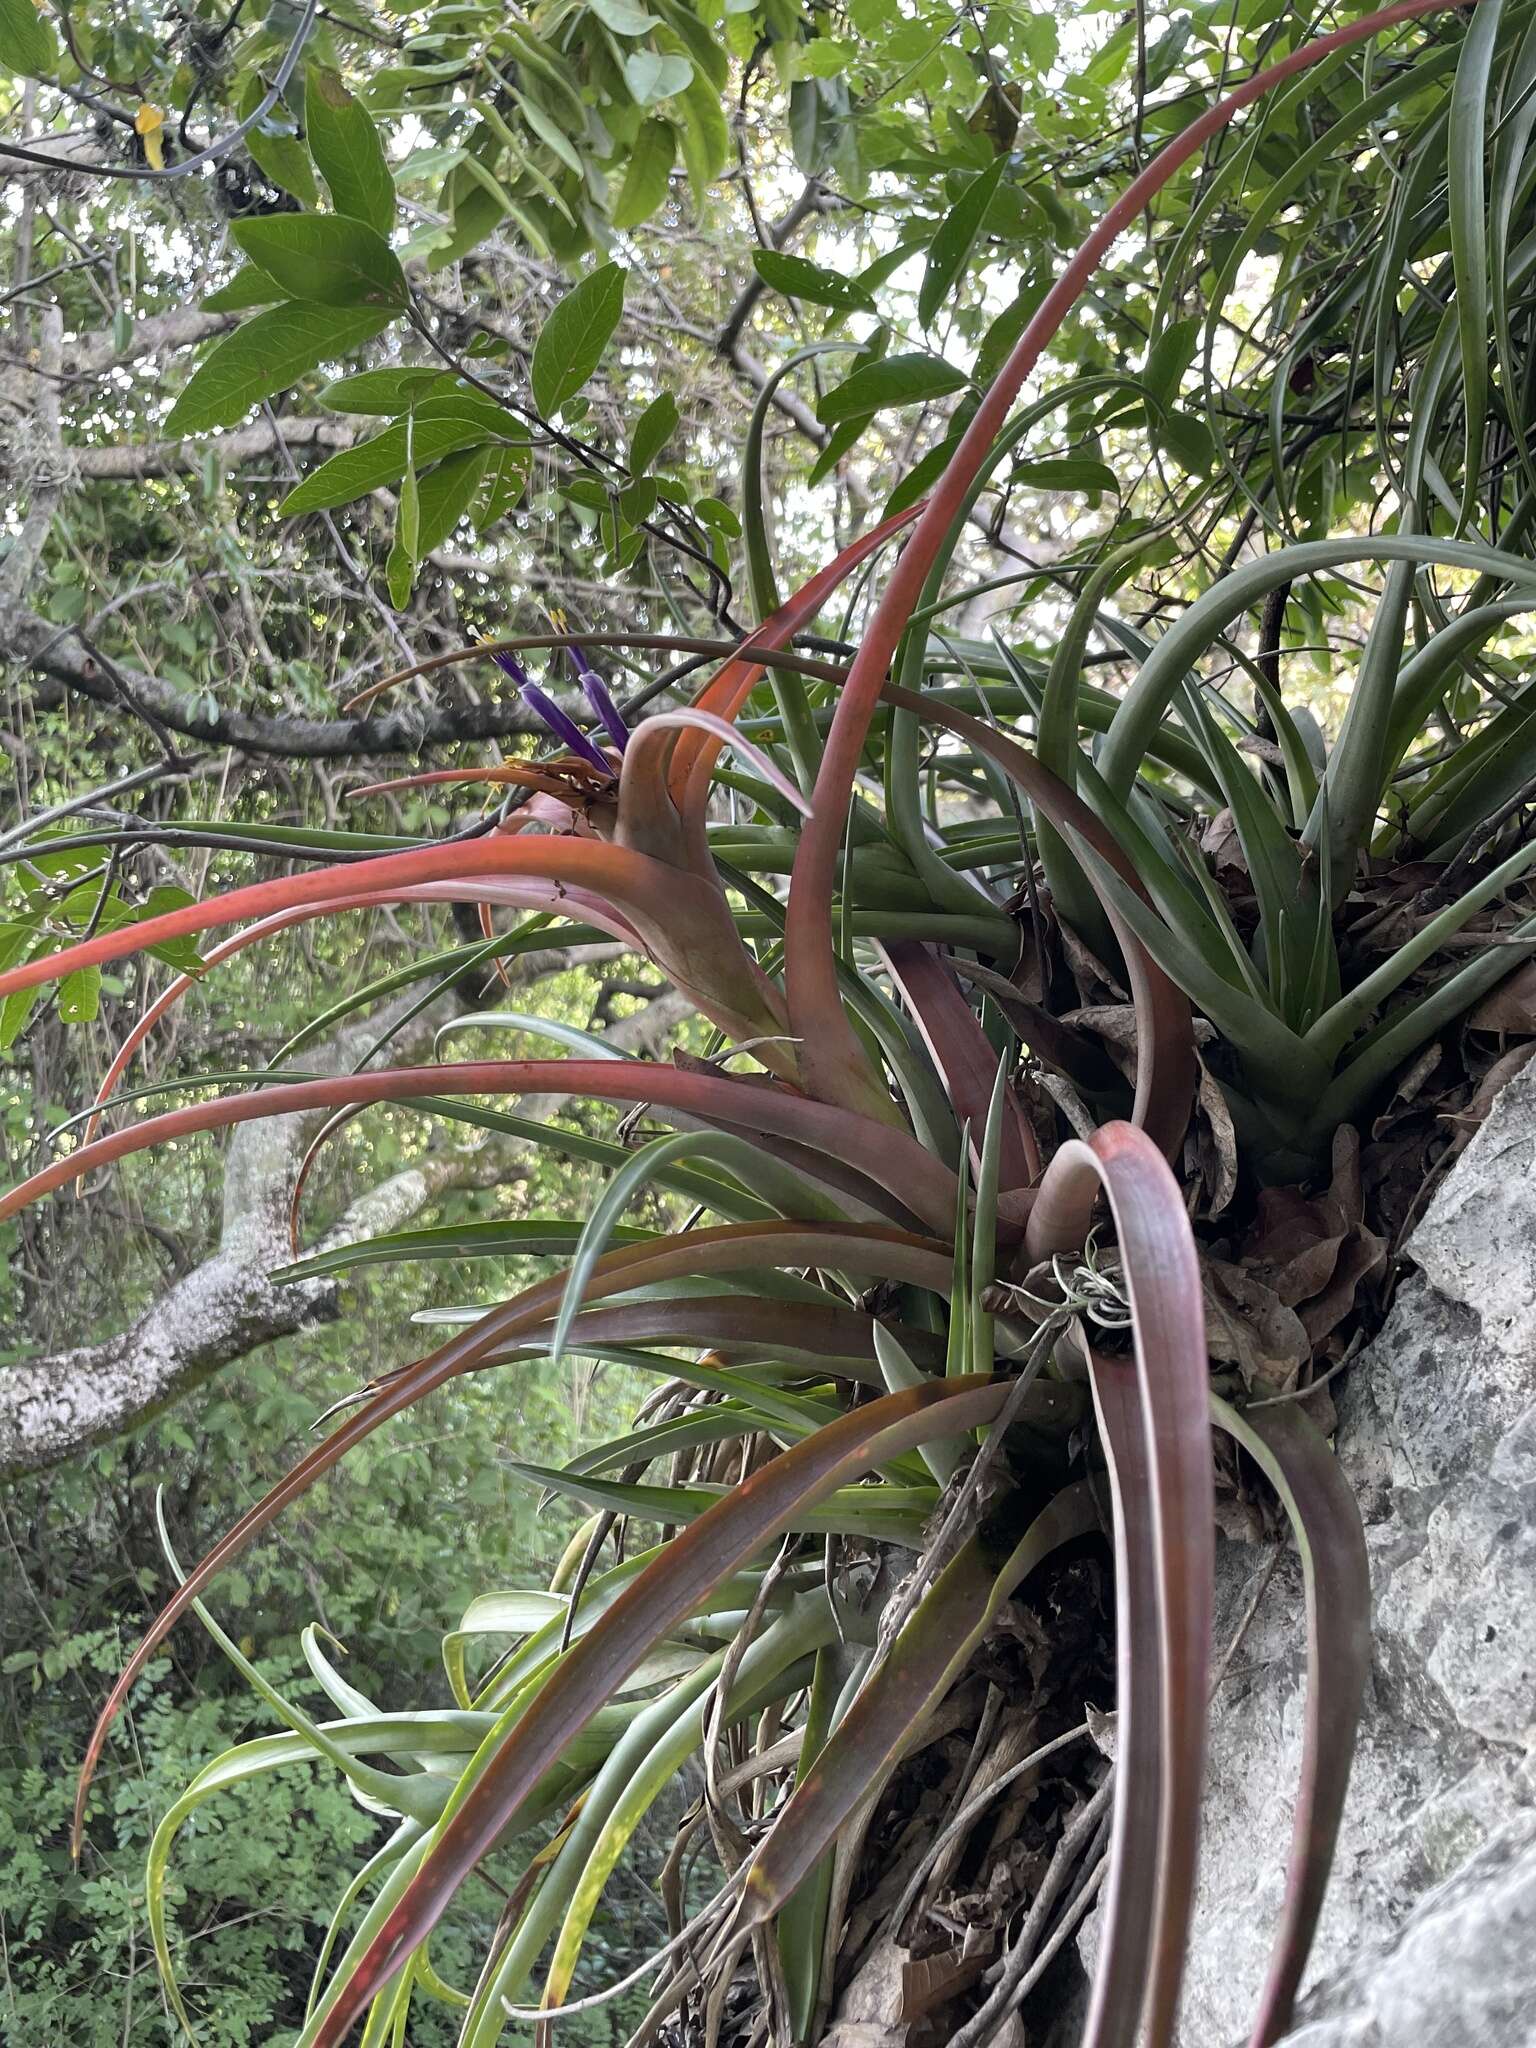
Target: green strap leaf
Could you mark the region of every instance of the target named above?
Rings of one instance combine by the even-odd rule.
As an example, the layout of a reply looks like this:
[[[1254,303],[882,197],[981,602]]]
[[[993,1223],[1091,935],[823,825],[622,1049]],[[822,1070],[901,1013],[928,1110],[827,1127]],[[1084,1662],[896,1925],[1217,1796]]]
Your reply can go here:
[[[840,1212],[837,1204],[760,1148],[729,1134],[687,1132],[655,1140],[638,1151],[615,1175],[585,1224],[570,1266],[550,1348],[554,1361],[561,1357],[592,1272],[615,1229],[617,1219],[638,1191],[665,1169],[683,1160],[707,1160],[725,1168],[751,1189],[779,1207],[783,1214],[835,1220]]]
[[[1472,13],[1451,93],[1447,155],[1449,221],[1457,329],[1461,358],[1465,448],[1457,531],[1464,530],[1472,520],[1478,495],[1489,397],[1489,286],[1485,172],[1491,74],[1504,0],[1485,0]]]

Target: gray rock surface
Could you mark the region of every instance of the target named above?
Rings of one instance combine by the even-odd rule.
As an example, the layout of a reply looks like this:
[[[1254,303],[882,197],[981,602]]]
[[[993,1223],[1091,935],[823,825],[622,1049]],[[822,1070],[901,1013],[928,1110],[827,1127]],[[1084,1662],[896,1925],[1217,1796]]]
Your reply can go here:
[[[1526,1809],[1497,1833],[1449,1880],[1426,1896],[1401,1929],[1387,1958],[1376,1957],[1328,1987],[1329,2013],[1291,2033],[1285,2048],[1468,2048],[1501,2048],[1536,2041],[1536,1816]]]
[[[1414,1265],[1378,1338],[1347,1375],[1339,1400],[1338,1454],[1364,1506],[1375,1600],[1373,1676],[1335,1871],[1291,2048],[1536,2048],[1536,1062],[1506,1087],[1407,1246]],[[1283,1897],[1283,1869],[1301,1750],[1305,1644],[1299,1568],[1288,1557],[1270,1583],[1217,1696],[1199,1907],[1181,2031],[1182,2048],[1227,2048],[1246,2039]],[[1260,1552],[1222,1540],[1218,1568],[1218,1645],[1228,1641],[1253,1601],[1268,1561]]]

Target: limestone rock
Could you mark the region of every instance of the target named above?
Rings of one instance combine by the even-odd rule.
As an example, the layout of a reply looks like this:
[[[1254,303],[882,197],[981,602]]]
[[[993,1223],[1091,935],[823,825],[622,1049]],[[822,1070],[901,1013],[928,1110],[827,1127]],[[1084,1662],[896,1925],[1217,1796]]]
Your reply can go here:
[[[1394,2048],[1406,2042],[1421,2048],[1529,2048],[1536,2036],[1536,1818],[1528,1810],[1500,1831],[1445,1884],[1429,1894],[1413,1912],[1389,1954],[1347,1975],[1329,1989],[1330,2014],[1289,2035],[1287,2048]]]
[[[1445,1181],[1407,1246],[1412,1265],[1382,1332],[1347,1375],[1339,1396],[1338,1455],[1360,1498],[1367,1525],[1375,1610],[1373,1675],[1339,1850],[1292,2048],[1536,2048],[1536,1062],[1503,1089],[1477,1136]],[[1302,1736],[1305,1638],[1299,1566],[1288,1556],[1268,1586],[1216,1699],[1198,1911],[1181,2028],[1181,2048],[1229,2048],[1247,2037],[1277,1920]],[[1248,1611],[1269,1560],[1260,1551],[1219,1541],[1217,1649]]]

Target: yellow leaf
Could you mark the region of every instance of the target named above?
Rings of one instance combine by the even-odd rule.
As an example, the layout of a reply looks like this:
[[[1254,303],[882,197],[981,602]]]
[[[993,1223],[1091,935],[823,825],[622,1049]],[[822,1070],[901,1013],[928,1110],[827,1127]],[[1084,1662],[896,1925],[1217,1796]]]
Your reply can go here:
[[[146,160],[151,168],[158,171],[164,169],[163,134],[165,119],[164,111],[148,102],[139,104],[134,121],[135,132],[142,138]]]

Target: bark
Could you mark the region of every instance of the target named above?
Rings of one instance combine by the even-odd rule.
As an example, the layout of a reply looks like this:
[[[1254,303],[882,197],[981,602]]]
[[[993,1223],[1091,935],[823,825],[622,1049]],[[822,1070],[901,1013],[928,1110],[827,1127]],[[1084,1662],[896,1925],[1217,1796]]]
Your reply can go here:
[[[219,1240],[211,1255],[162,1294],[130,1327],[106,1339],[0,1370],[0,1477],[50,1466],[148,1419],[233,1362],[336,1312],[338,1283],[326,1279],[276,1287],[268,1274],[291,1261],[287,1219],[294,1180],[323,1116],[275,1118],[238,1127],[226,1155]],[[482,1133],[475,1144],[435,1151],[360,1197],[307,1251],[315,1251],[397,1230],[452,1188],[497,1186],[525,1177],[535,1151],[522,1142]],[[653,1052],[692,1008],[686,999],[669,989],[604,1033],[624,1052]],[[317,1071],[345,1071],[377,1036],[382,1020],[376,1015],[342,1031],[305,1062]],[[405,1046],[424,1047],[446,1010],[438,1009],[419,1020]],[[527,1098],[520,1107],[535,1116],[551,1098]]]
[[[207,693],[189,694],[162,679],[118,663],[85,646],[76,629],[56,626],[19,603],[0,604],[0,643],[18,665],[30,667],[65,691],[138,716],[183,738],[210,745],[233,747],[247,754],[299,759],[338,759],[412,753],[432,746],[492,739],[545,730],[516,697],[425,709],[410,704],[376,717],[322,719],[242,713],[210,702]]]
[[[208,312],[186,309],[137,321],[120,348],[111,325],[66,339],[57,369],[17,353],[1,359],[5,366],[0,373],[0,398],[26,410],[35,402],[35,386],[52,384],[56,388],[60,377],[67,381],[95,379],[116,368],[171,350],[186,348],[231,329],[246,315],[236,312]]]
[[[197,467],[210,451],[223,468],[284,448],[310,448],[325,455],[350,446],[358,436],[357,426],[351,421],[325,415],[277,420],[276,426],[264,420],[222,434],[213,440],[203,438],[78,448],[72,451],[75,474],[81,479],[129,481],[157,477]]]

